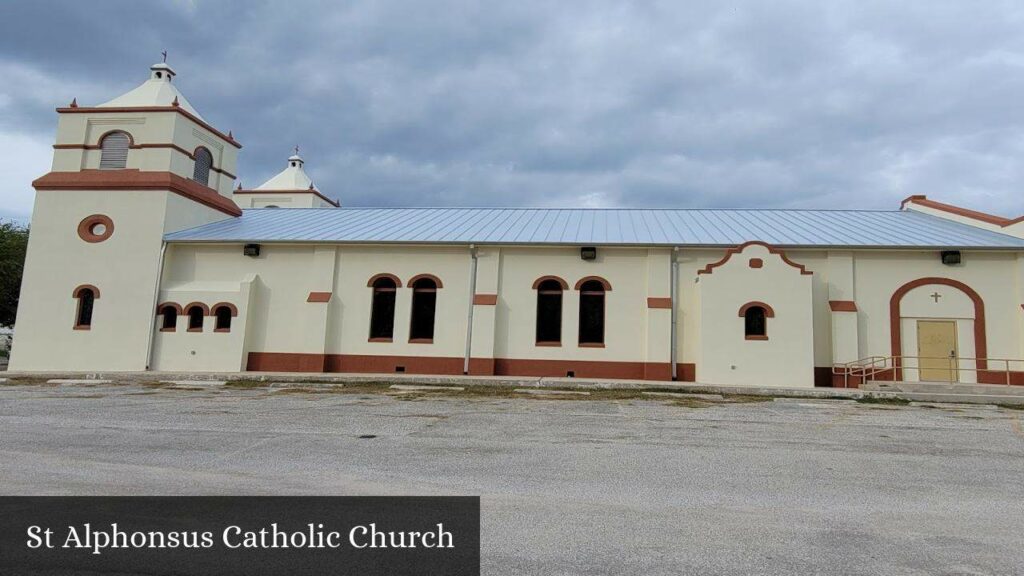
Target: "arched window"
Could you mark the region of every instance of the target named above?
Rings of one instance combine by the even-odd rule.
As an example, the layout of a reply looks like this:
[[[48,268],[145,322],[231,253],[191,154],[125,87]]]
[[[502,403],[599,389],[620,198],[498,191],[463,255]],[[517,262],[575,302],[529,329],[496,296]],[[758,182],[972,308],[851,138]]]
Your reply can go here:
[[[100,296],[97,288],[87,285],[83,285],[75,289],[73,296],[78,302],[75,319],[74,330],[90,330],[94,306],[94,301]]]
[[[210,169],[213,165],[213,158],[211,153],[205,147],[200,147],[196,149],[194,156],[195,156],[193,180],[208,186]]]
[[[537,288],[536,345],[549,345],[560,344],[561,340],[563,289],[559,280],[550,279],[540,282]]]
[[[437,287],[437,283],[430,278],[425,277],[414,281],[412,285],[413,290],[411,323],[410,330],[410,342],[432,342],[434,333]]]
[[[770,306],[761,302],[749,302],[739,309],[739,316],[744,318],[744,335],[746,340],[767,340],[767,318],[774,318],[774,311]]]
[[[398,286],[394,279],[388,276],[381,276],[372,281],[371,285],[373,289],[370,328],[370,333],[369,337],[371,341],[391,341],[393,337],[396,292]]]
[[[762,337],[766,336],[766,320],[764,307],[756,306],[752,306],[746,312],[744,316],[745,338],[758,337]]]
[[[188,332],[201,332],[203,328],[204,316],[208,315],[207,310],[205,310],[203,305],[197,304],[192,304],[186,308],[185,312],[188,318]]]
[[[223,304],[219,304],[214,307],[213,314],[215,317],[215,332],[230,332],[232,322],[232,318],[235,314],[230,306]]]
[[[580,285],[580,304],[579,345],[604,345],[605,306],[605,286],[600,280],[589,280]]]
[[[168,303],[163,305],[159,309],[159,313],[161,317],[161,326],[160,331],[165,332],[172,332],[176,330],[177,320],[180,311],[180,307],[175,304]]]
[[[122,169],[126,168],[126,164],[128,152],[131,141],[128,133],[117,131],[105,135],[100,143],[101,150],[100,169]]]

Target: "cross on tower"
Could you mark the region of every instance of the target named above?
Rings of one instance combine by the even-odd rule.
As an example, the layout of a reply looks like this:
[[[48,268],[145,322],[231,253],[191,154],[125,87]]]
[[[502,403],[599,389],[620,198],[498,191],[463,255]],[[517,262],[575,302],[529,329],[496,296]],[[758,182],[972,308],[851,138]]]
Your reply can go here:
[[[294,152],[296,156],[297,155],[299,154],[299,147],[297,144],[294,148]]]
[[[943,296],[937,292],[934,293],[929,296],[934,299],[935,303],[938,303],[940,298]]]
[[[166,63],[167,57],[167,51],[165,50],[164,49],[161,53],[163,57],[163,62]]]

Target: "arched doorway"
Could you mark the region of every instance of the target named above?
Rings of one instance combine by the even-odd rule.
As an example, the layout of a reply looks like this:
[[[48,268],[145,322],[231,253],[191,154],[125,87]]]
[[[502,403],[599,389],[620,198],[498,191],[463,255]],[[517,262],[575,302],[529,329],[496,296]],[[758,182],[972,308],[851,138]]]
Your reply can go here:
[[[904,370],[910,372],[913,364],[915,373],[919,372],[931,379],[975,381],[975,376],[982,377],[982,371],[987,369],[987,348],[984,303],[979,294],[968,285],[953,279],[937,277],[926,277],[909,282],[899,287],[893,294],[890,301],[891,354],[893,358],[893,379],[904,380]],[[968,312],[944,311],[939,307],[935,313],[912,313],[909,318],[916,318],[918,331],[913,337],[918,344],[912,354],[907,354],[904,348],[906,321],[908,315],[904,313],[903,299],[912,291],[925,286],[946,286],[954,289],[966,297]],[[951,349],[955,357],[963,354],[956,346],[958,334],[960,339],[970,337],[971,356],[976,357],[977,361],[960,364],[953,358],[944,370],[949,374],[949,378],[934,378],[943,371],[939,366],[927,366],[928,372],[923,372],[917,361],[913,363],[901,361],[903,356],[920,356],[921,346],[926,344],[932,348]],[[958,320],[965,320],[968,313],[970,322],[969,330],[957,330]],[[936,291],[926,297],[933,298],[936,306],[940,306],[943,295]],[[953,342],[952,347],[942,342],[951,338]],[[977,368],[977,374],[973,373],[969,368]],[[962,378],[969,373],[970,377]]]

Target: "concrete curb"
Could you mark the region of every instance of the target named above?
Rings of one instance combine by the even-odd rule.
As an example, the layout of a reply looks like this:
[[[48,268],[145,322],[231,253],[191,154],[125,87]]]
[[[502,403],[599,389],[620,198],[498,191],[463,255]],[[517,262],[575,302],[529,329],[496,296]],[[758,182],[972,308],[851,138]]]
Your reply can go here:
[[[229,385],[233,382],[260,382],[274,388],[374,384],[402,386],[530,388],[560,390],[616,390],[702,394],[759,396],[819,399],[868,399],[944,403],[1024,405],[1024,386],[1017,390],[1000,389],[998,394],[979,388],[968,393],[961,386],[958,390],[912,391],[891,387],[884,390],[858,389],[759,387],[637,380],[613,380],[570,378],[486,376],[448,376],[389,374],[338,374],[253,372],[229,374],[221,373],[143,372],[78,373],[62,372],[8,372],[3,375],[10,381],[24,379],[41,380],[73,380],[77,383],[94,383],[129,384],[171,382],[180,385],[192,384],[210,386]]]

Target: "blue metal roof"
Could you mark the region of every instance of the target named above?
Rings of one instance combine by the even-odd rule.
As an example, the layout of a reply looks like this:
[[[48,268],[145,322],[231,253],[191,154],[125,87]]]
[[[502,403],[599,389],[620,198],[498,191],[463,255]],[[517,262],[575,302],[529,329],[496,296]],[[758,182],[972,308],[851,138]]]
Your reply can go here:
[[[1024,240],[914,211],[749,210],[737,209],[542,209],[506,208],[327,208],[323,209],[248,209],[240,216],[166,235],[170,242],[223,242],[493,244],[689,246],[733,246],[753,239],[789,247],[1024,248]]]

